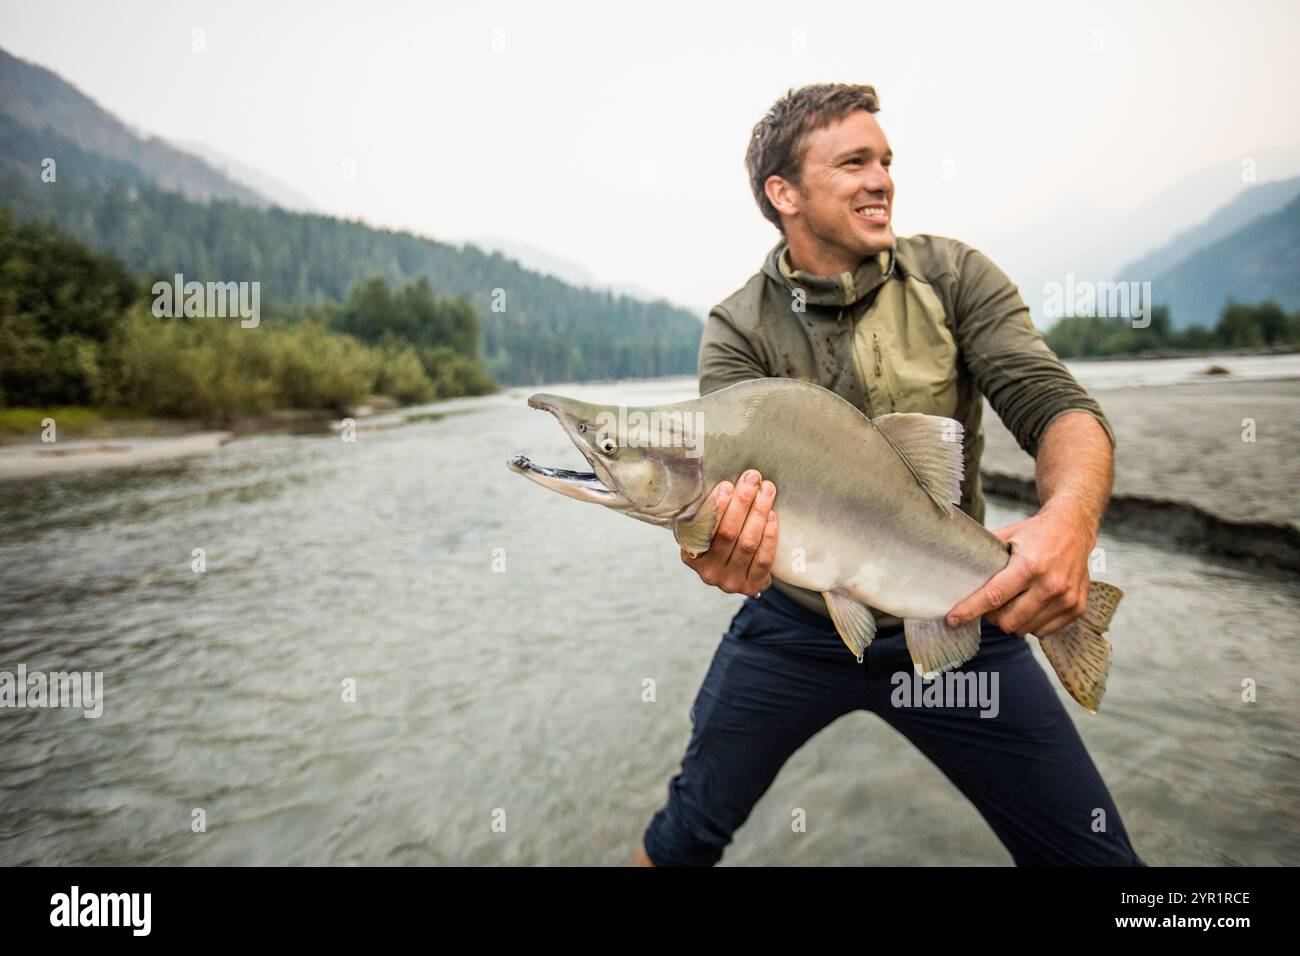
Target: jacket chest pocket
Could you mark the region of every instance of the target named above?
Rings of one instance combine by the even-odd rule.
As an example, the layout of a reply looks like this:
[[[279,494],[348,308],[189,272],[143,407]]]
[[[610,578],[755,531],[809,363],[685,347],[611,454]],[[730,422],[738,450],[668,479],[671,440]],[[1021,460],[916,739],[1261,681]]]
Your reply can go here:
[[[854,349],[860,375],[869,398],[872,416],[896,412],[914,412],[952,417],[957,410],[959,354],[941,303],[928,285],[908,278],[886,284],[870,307],[857,321],[854,336]]]

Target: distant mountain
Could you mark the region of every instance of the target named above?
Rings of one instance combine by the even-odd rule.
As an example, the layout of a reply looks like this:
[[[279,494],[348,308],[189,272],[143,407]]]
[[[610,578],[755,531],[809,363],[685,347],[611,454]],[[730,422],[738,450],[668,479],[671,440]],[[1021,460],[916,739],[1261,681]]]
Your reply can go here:
[[[599,290],[607,290],[647,301],[656,301],[664,299],[662,294],[634,283],[622,282],[606,282],[577,262],[554,254],[545,249],[527,242],[495,236],[478,238],[470,243],[490,252],[495,251],[515,260],[528,269],[553,276],[571,284]],[[684,303],[673,303],[704,317],[709,309]]]
[[[1255,304],[1271,300],[1289,312],[1300,308],[1300,195],[1276,212],[1258,218],[1228,235],[1202,248],[1152,280],[1152,296],[1155,303],[1169,305],[1173,327],[1180,329],[1193,324],[1214,327],[1226,301],[1230,298],[1240,303]]]
[[[702,325],[700,318],[663,300],[646,302],[605,289],[582,288],[533,271],[506,256],[319,214],[288,211],[284,190],[208,148],[203,151],[229,174],[156,138],[142,138],[54,73],[0,51],[0,199],[20,221],[41,220],[55,224],[80,242],[114,254],[134,272],[169,277],[178,272],[198,281],[258,281],[263,303],[287,306],[342,300],[357,282],[376,275],[403,283],[427,278],[439,295],[465,296],[482,317],[484,361],[494,377],[506,384],[689,374],[694,372]],[[58,163],[57,182],[42,182],[41,158],[54,157]],[[277,202],[235,180],[241,178],[261,185]]]
[[[208,144],[186,141],[177,141],[175,145],[203,160],[235,182],[253,190],[273,204],[289,210],[308,212],[319,212],[320,207],[304,195],[281,181],[222,152]]]
[[[1229,203],[1217,209],[1205,220],[1192,228],[1180,232],[1162,247],[1121,268],[1113,278],[1131,281],[1139,281],[1152,279],[1172,269],[1183,260],[1263,216],[1269,215],[1283,208],[1300,193],[1300,176],[1285,180],[1255,184],[1244,189]]]
[[[474,245],[488,254],[496,252],[516,261],[526,268],[542,274],[552,276],[572,285],[590,288],[606,288],[594,273],[575,261],[556,255],[541,247],[522,241],[496,236],[489,236],[469,241],[469,245]]]
[[[25,125],[11,115],[0,110],[0,168],[27,185],[56,189],[62,185],[75,184],[80,186],[122,184],[132,187],[153,186],[153,178],[134,164],[95,153],[47,130],[37,130]],[[43,180],[44,163],[48,157],[55,160],[53,182]]]
[[[50,149],[37,156],[18,153],[18,146],[11,141],[0,141],[0,164],[12,167],[23,164],[38,183],[44,157],[55,159],[61,180],[67,157],[81,161],[80,168],[93,170],[97,179],[107,164],[128,164],[140,173],[122,175],[127,181],[142,178],[196,200],[226,199],[261,207],[270,205],[260,193],[236,182],[208,164],[158,138],[140,136],[58,75],[0,49],[0,113],[11,120],[4,125],[9,133],[22,126],[32,134],[55,133],[60,144],[76,148],[68,153]],[[85,163],[90,156],[108,163]]]
[[[489,372],[505,384],[691,374],[695,369],[702,324],[698,317],[662,301],[649,303],[605,291],[579,288],[529,270],[501,255],[323,215],[257,208],[223,200],[200,203],[152,186],[59,183],[58,189],[31,182],[27,174],[0,169],[0,195],[19,221],[49,220],[91,248],[111,251],[134,272],[166,277],[178,273],[200,281],[259,281],[263,302],[290,305],[343,299],[357,282],[375,274],[403,283],[426,277],[440,295],[464,295],[483,317],[484,356]]]
[[[976,242],[1018,285],[1037,325],[1050,326],[1043,314],[1045,282],[1064,282],[1068,273],[1077,280],[1109,281],[1123,269],[1168,244],[1172,238],[1199,225],[1205,218],[1205,210],[1221,207],[1243,191],[1242,160],[1234,159],[1216,163],[1161,189],[1160,183],[1151,183],[1152,198],[1125,214],[1110,216],[1085,197],[1064,200],[1044,210],[1042,220],[1034,226]],[[1253,161],[1257,179],[1274,182],[1300,176],[1300,144],[1285,147],[1254,150],[1247,154]]]

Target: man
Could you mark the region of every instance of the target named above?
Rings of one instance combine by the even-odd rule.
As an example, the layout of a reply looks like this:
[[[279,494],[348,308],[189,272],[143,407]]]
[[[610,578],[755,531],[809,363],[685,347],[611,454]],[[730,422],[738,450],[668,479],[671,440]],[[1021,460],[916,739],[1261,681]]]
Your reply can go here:
[[[705,583],[749,596],[724,635],[692,709],[693,732],[679,773],[669,782],[667,802],[647,826],[636,861],[640,865],[712,865],[791,754],[829,723],[851,710],[870,709],[908,738],[970,799],[1019,864],[1144,865],[1133,850],[1114,804],[1053,687],[1022,635],[1048,637],[1084,612],[1090,579],[1088,564],[1111,488],[1114,436],[1102,411],[1042,341],[1015,286],[987,257],[954,239],[924,235],[896,239],[890,226],[894,197],[889,144],[875,117],[879,100],[870,85],[820,84],[789,92],[754,128],[746,160],[756,202],[783,235],[758,274],[711,312],[700,350],[700,394],[755,377],[801,377],[833,390],[871,417],[898,411],[956,417],[966,429],[962,509],[982,523],[985,507],[979,484],[983,395],[1035,462],[1041,508],[1034,516],[993,532],[1012,545],[1008,566],[948,613],[951,627],[982,616],[981,651],[961,670],[997,673],[1000,699],[996,718],[982,717],[979,707],[896,707],[894,674],[913,672],[900,621],[873,608],[879,629],[861,665],[845,652],[820,595],[770,578],[779,532],[775,487],[753,471],[717,487],[720,523],[706,553],[681,558]]]

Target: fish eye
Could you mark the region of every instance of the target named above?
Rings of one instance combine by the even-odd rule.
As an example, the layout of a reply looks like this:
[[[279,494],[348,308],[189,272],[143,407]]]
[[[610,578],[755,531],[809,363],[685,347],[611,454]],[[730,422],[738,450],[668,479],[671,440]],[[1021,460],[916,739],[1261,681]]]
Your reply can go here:
[[[598,446],[603,453],[608,454],[613,454],[618,448],[617,444],[613,438],[609,436],[602,436],[598,442]]]

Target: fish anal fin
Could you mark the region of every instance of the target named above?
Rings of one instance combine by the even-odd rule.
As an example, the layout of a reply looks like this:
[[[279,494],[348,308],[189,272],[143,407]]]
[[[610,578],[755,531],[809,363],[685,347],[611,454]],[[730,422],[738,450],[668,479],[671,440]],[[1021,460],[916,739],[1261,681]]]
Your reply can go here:
[[[870,609],[850,596],[834,591],[823,592],[830,615],[841,638],[860,663],[866,649],[873,639],[876,631],[876,623]]]
[[[691,519],[673,523],[673,533],[681,548],[694,557],[709,549],[719,518],[716,497],[710,494]]]
[[[870,420],[905,462],[921,486],[940,508],[950,514],[961,499],[961,484],[964,473],[963,452],[964,430],[962,424],[954,419],[917,413],[891,413]]]
[[[950,627],[943,618],[933,619],[905,619],[904,626],[906,643],[916,671],[927,679],[960,666],[970,660],[978,652],[980,644],[980,619],[976,618],[955,628]]]

